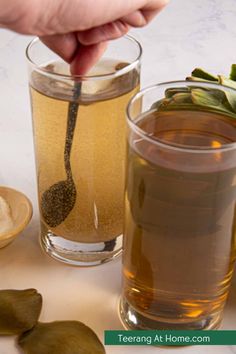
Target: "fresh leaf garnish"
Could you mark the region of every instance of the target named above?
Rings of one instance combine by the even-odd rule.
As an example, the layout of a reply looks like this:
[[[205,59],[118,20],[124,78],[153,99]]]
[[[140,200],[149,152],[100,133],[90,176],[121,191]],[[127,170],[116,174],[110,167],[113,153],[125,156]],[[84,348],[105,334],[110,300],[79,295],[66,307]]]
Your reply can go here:
[[[205,80],[212,81],[216,81],[216,82],[218,81],[218,77],[207,72],[200,68],[195,68],[192,72],[192,76],[198,78]]]
[[[231,69],[231,70],[229,78],[234,81],[236,81],[236,64],[232,64]]]
[[[191,77],[187,77],[186,80],[190,84],[186,87],[175,87],[167,89],[165,93],[165,98],[162,99],[153,104],[152,109],[163,111],[174,110],[195,110],[216,111],[216,110],[236,119],[236,93],[224,90],[220,85],[219,88],[203,87],[191,86],[190,82],[200,82],[219,84],[236,90],[236,64],[231,65],[231,72],[229,78],[219,75],[213,75],[200,68],[194,69]]]

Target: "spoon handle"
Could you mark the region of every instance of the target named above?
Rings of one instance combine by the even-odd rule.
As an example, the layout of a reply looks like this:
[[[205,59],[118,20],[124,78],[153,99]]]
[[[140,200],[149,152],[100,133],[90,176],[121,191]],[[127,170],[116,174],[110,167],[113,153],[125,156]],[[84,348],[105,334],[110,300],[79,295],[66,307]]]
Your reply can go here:
[[[65,144],[64,157],[65,171],[66,169],[67,178],[71,178],[72,176],[70,160],[70,157],[73,140],[77,117],[79,107],[78,98],[80,97],[81,89],[81,82],[75,82],[74,87],[73,101],[69,103],[67,122],[67,127]]]

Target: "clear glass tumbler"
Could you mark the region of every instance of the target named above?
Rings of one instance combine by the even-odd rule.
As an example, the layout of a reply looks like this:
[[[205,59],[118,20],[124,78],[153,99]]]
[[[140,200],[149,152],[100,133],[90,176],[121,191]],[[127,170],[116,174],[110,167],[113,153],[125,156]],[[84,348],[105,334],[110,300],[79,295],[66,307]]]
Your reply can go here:
[[[126,193],[126,208],[123,262],[123,291],[120,304],[120,316],[125,327],[133,329],[171,329],[196,330],[217,328],[221,322],[223,309],[228,293],[236,255],[236,104],[236,91],[216,84],[183,81],[160,84],[142,91],[131,100],[128,107],[128,123],[129,127]]]
[[[125,116],[125,109],[131,97],[139,90],[140,80],[140,62],[142,51],[140,44],[132,37],[127,36],[115,41],[111,41],[103,57],[86,76],[71,76],[69,65],[50,50],[38,39],[33,40],[27,48],[27,55],[29,70],[29,78],[33,123],[38,185],[38,196],[40,212],[41,230],[41,242],[43,249],[53,257],[61,261],[75,265],[96,265],[111,260],[121,252],[124,207],[123,203],[124,191],[126,121]]]

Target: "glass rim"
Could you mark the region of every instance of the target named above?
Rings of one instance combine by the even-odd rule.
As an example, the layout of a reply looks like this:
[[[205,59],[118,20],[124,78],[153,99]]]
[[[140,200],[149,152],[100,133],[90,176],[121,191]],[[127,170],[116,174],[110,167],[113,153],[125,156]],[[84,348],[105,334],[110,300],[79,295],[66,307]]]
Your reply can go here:
[[[25,53],[28,62],[33,66],[34,70],[45,75],[59,79],[64,80],[79,79],[84,81],[95,80],[100,80],[116,78],[129,72],[137,66],[141,61],[143,53],[142,45],[140,43],[136,38],[130,35],[126,35],[118,39],[112,41],[114,42],[126,38],[131,43],[135,44],[138,49],[138,54],[133,61],[126,66],[112,73],[93,75],[69,75],[57,73],[54,73],[38,65],[31,57],[30,53],[31,49],[35,44],[39,42],[43,44],[43,42],[41,42],[39,36],[30,41],[26,48]]]
[[[167,142],[156,138],[152,138],[144,129],[140,128],[137,124],[138,119],[134,121],[131,116],[131,110],[133,105],[138,99],[142,97],[146,94],[156,89],[164,87],[169,88],[173,87],[173,85],[184,85],[189,84],[193,86],[197,86],[217,88],[223,88],[228,91],[236,93],[236,89],[220,84],[208,82],[197,81],[179,80],[174,81],[168,81],[148,86],[149,87],[144,88],[134,95],[129,102],[126,109],[127,120],[128,124],[132,130],[139,134],[144,139],[151,142],[152,144],[182,152],[201,153],[214,153],[224,151],[232,150],[236,149],[236,142],[225,144],[219,147],[211,147],[203,146],[203,147],[184,145]],[[137,118],[141,115],[139,114]]]

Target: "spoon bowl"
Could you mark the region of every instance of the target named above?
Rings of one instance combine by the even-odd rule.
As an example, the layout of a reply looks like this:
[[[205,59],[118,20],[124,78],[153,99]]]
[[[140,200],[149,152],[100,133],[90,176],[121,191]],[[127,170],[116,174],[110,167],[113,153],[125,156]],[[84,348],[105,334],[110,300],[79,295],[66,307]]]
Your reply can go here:
[[[55,227],[61,224],[66,218],[70,213],[74,206],[76,199],[76,191],[74,183],[71,179],[66,179],[68,180],[61,181],[53,185],[46,191],[44,193],[42,197],[41,202],[42,215],[46,223],[51,227]]]

